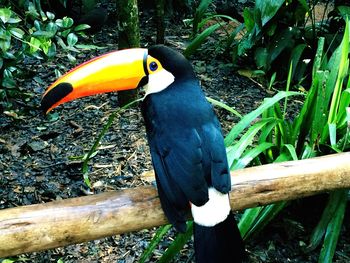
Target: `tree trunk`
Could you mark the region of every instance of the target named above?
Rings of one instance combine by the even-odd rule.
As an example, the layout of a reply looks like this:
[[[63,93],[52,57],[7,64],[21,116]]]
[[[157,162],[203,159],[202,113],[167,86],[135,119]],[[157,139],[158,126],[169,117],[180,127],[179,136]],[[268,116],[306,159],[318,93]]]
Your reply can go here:
[[[140,39],[139,20],[138,11],[137,0],[117,0],[118,24],[118,50],[130,48],[140,47]],[[119,106],[123,106],[132,101],[136,99],[137,95],[137,89],[118,92],[118,96]]]
[[[159,44],[164,44],[165,26],[165,11],[164,13],[165,5],[165,1],[163,0],[156,0],[156,10],[157,28],[157,34],[156,43]]]

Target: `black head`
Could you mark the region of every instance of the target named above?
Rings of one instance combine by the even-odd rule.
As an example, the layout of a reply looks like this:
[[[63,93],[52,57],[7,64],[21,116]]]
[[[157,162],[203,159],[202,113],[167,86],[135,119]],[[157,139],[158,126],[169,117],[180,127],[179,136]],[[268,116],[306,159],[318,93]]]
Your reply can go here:
[[[177,80],[184,78],[194,78],[195,74],[191,64],[182,54],[170,48],[163,45],[156,45],[148,48],[148,54],[153,57],[157,59],[161,63],[163,68],[172,73]]]

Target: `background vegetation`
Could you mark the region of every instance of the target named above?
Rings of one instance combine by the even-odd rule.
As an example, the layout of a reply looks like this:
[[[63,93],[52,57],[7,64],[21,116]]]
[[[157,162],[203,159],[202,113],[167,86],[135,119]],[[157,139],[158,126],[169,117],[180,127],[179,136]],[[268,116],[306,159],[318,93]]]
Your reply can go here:
[[[225,138],[229,163],[231,170],[240,169],[250,165],[258,165],[276,162],[303,159],[350,150],[350,94],[349,57],[350,29],[348,19],[350,12],[350,7],[331,1],[323,1],[326,7],[331,6],[331,12],[324,13],[319,20],[315,15],[315,7],[319,1],[294,0],[254,1],[252,6],[245,8],[241,14],[233,16],[216,12],[213,1],[203,0],[198,2],[194,1],[182,1],[183,6],[196,6],[193,17],[184,22],[191,24],[193,29],[192,37],[184,53],[188,58],[195,57],[198,52],[205,52],[214,42],[216,53],[232,62],[239,73],[254,79],[274,95],[270,98],[266,98],[257,109],[243,116],[230,106],[210,99],[214,104],[226,109],[239,118],[239,122],[235,124]],[[31,91],[21,89],[16,80],[20,77],[26,78],[25,64],[27,60],[50,61],[59,53],[65,55],[65,61],[71,65],[76,64],[76,57],[82,50],[99,48],[93,44],[86,33],[92,27],[68,12],[71,1],[59,1],[68,14],[54,14],[52,1],[2,1],[0,11],[0,109],[6,114],[15,110],[12,98],[27,100],[33,96]],[[319,262],[332,262],[345,213],[348,197],[348,190],[339,190],[329,194],[327,203],[305,249],[306,253],[321,247],[319,258]],[[281,202],[267,206],[248,209],[240,215],[239,227],[244,240],[249,240],[291,203]],[[184,234],[179,234],[158,262],[169,262],[183,247],[192,234],[192,223],[188,222],[188,231]],[[159,228],[152,241],[141,257],[140,262],[146,262],[163,237],[171,229],[168,225]],[[85,182],[90,185],[88,175],[88,162],[96,153],[96,148],[117,112],[110,117],[106,126],[87,155],[84,156],[84,167],[83,171]],[[81,6],[85,13],[93,11],[98,1],[82,1]],[[302,105],[296,113],[288,110],[295,100],[303,101]],[[62,64],[57,67],[56,76],[61,75],[60,71],[65,71],[67,66]],[[166,10],[170,7],[158,0],[156,5]],[[157,33],[162,36],[164,24],[163,20]]]

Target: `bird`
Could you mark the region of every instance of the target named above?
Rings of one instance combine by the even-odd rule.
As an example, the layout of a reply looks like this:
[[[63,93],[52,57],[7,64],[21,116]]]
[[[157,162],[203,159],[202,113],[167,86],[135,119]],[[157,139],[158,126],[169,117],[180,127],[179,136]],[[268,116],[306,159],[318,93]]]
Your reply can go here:
[[[47,113],[59,105],[78,98],[102,93],[139,88],[143,88],[145,92],[141,105],[141,110],[146,128],[146,133],[156,177],[156,184],[162,208],[170,223],[180,232],[184,232],[186,228],[186,222],[190,210],[194,221],[194,241],[195,259],[197,263],[221,263],[230,262],[237,263],[242,262],[246,255],[245,247],[229,203],[229,194],[231,187],[230,173],[227,160],[221,126],[212,106],[207,100],[199,81],[190,62],[178,51],[163,45],[156,45],[148,48],[134,48],[114,51],[95,58],[76,67],[64,75],[47,88],[41,100],[41,108]]]

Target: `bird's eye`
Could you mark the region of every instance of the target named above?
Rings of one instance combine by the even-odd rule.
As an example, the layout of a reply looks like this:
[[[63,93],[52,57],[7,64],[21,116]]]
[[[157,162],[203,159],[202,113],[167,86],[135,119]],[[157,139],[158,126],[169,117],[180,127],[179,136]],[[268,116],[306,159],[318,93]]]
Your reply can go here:
[[[156,62],[151,62],[149,65],[150,70],[153,71],[157,70],[158,66]]]

